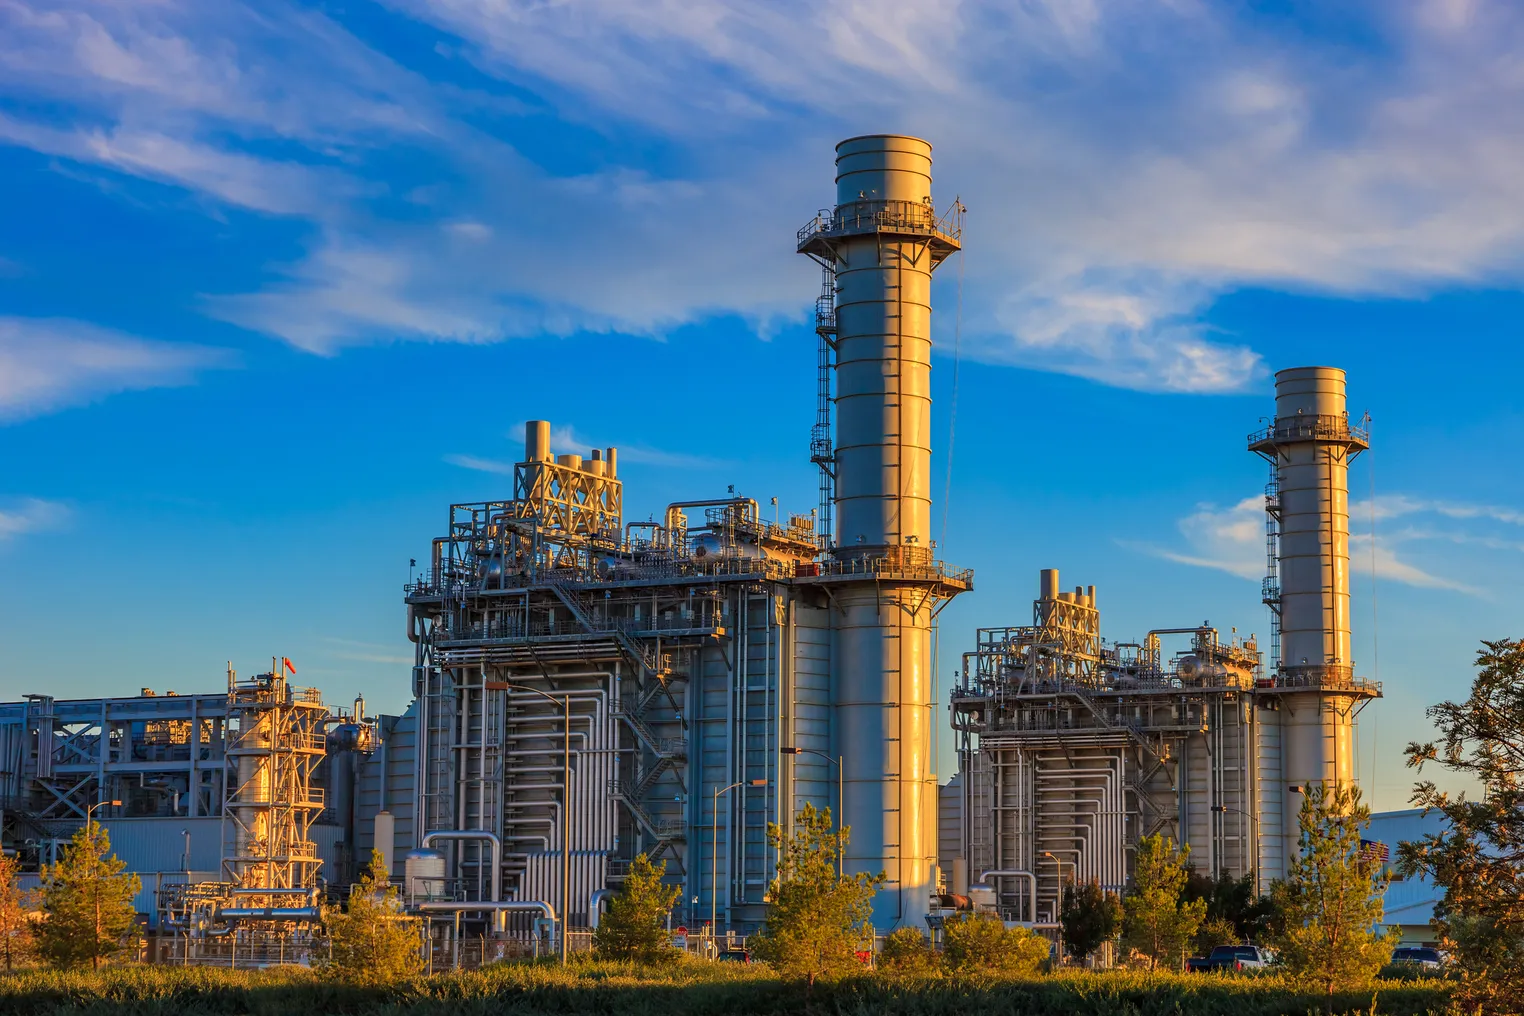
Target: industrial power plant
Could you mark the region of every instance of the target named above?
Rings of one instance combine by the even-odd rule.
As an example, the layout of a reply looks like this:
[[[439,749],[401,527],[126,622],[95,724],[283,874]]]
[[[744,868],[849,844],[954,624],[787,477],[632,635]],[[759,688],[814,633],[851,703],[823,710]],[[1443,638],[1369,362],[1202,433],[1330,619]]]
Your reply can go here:
[[[235,965],[303,961],[324,899],[343,892],[375,848],[397,880],[409,911],[425,917],[433,955],[456,957],[473,940],[483,957],[551,948],[593,928],[638,854],[666,863],[666,880],[681,889],[672,922],[692,935],[747,934],[763,921],[777,860],[766,833],[812,803],[852,829],[845,870],[885,874],[871,917],[876,932],[929,927],[958,899],[1039,930],[1055,925],[1064,882],[1075,877],[1122,889],[1139,839],[1159,832],[1185,845],[1203,871],[1274,880],[1295,850],[1300,788],[1319,781],[1353,782],[1354,722],[1381,688],[1357,676],[1351,655],[1348,466],[1369,440],[1349,419],[1341,369],[1297,367],[1276,374],[1274,419],[1245,443],[1269,464],[1266,511],[1268,644],[1174,615],[1131,641],[1103,640],[1097,585],[1064,588],[1057,568],[1040,572],[1030,614],[1012,609],[1012,625],[949,636],[967,647],[946,702],[934,693],[936,618],[949,601],[974,589],[973,572],[941,561],[931,533],[931,278],[962,243],[963,205],[932,202],[930,143],[907,136],[871,134],[836,146],[836,201],[797,231],[797,250],[819,265],[817,411],[808,456],[820,473],[819,506],[768,521],[755,499],[697,491],[673,496],[651,521],[626,521],[617,447],[554,454],[549,421],[528,420],[510,497],[450,505],[398,606],[398,640],[411,644],[411,704],[402,715],[369,716],[363,699],[341,709],[293,682],[297,664],[278,656],[267,671],[208,692],[65,701],[38,694],[0,707],[0,841],[35,870],[88,818],[100,820],[145,887],[138,904],[167,959]],[[958,772],[941,782],[932,743],[943,708],[956,738]]]

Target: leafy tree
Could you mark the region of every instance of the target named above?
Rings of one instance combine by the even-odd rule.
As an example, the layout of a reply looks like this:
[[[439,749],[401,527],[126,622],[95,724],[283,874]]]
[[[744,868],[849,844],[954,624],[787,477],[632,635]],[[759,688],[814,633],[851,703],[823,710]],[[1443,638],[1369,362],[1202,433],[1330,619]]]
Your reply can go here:
[[[912,975],[926,975],[939,970],[941,958],[922,932],[913,927],[901,927],[890,933],[885,939],[879,955],[880,966],[885,969]]]
[[[1479,801],[1441,792],[1427,779],[1415,785],[1412,803],[1445,816],[1445,830],[1399,846],[1399,868],[1405,876],[1426,875],[1446,893],[1435,911],[1435,925],[1454,951],[1461,978],[1456,995],[1471,1011],[1517,1013],[1524,994],[1524,640],[1485,641],[1477,656],[1478,673],[1466,700],[1441,702],[1427,711],[1442,736],[1438,742],[1409,744],[1407,764],[1420,770],[1430,762],[1480,783],[1483,793]]]
[[[1183,900],[1183,893],[1187,879],[1186,864],[1190,853],[1188,844],[1177,852],[1172,842],[1156,834],[1140,840],[1136,853],[1132,891],[1124,901],[1123,944],[1148,957],[1151,970],[1162,962],[1178,968],[1184,965],[1185,954],[1206,915],[1206,902],[1202,900]]]
[[[1218,946],[1238,944],[1241,940],[1233,923],[1223,918],[1209,916],[1202,923],[1194,939],[1194,947],[1198,955],[1207,955]]]
[[[419,920],[405,916],[397,889],[389,884],[389,873],[380,852],[373,849],[369,867],[351,888],[347,910],[325,907],[321,913],[330,944],[330,954],[324,964],[326,972],[340,980],[357,985],[377,985],[391,982],[420,973],[423,967]]]
[[[949,967],[961,973],[1031,974],[1050,955],[1051,946],[1046,939],[1023,927],[1007,929],[1001,920],[991,915],[963,913],[945,924],[944,957]]]
[[[43,867],[41,897],[45,918],[38,930],[38,951],[53,965],[64,967],[81,966],[87,962],[96,969],[101,961],[137,944],[138,938],[134,900],[142,885],[137,875],[124,872],[126,864],[111,853],[107,830],[92,820],[74,834],[57,863]]]
[[[1116,894],[1103,890],[1098,880],[1093,879],[1087,882],[1076,884],[1072,882],[1065,886],[1060,916],[1065,951],[1077,960],[1083,960],[1117,935],[1121,927],[1123,916],[1122,903]]]
[[[859,967],[857,952],[871,947],[870,915],[873,895],[885,879],[884,873],[839,875],[837,862],[849,840],[849,827],[833,832],[830,809],[818,811],[809,803],[798,813],[793,834],[787,837],[777,824],[768,823],[768,841],[778,852],[777,873],[769,888],[770,906],[763,930],[752,939],[757,957],[771,963],[786,978],[804,978],[812,987],[817,977],[846,973]]]
[[[27,904],[26,896],[17,885],[16,878],[19,866],[15,858],[0,854],[0,949],[4,955],[5,970],[12,970],[16,963],[25,961],[34,951],[34,930]]]
[[[619,894],[609,901],[608,912],[600,921],[593,935],[594,946],[598,953],[612,958],[631,959],[647,963],[676,959],[678,954],[672,947],[670,937],[663,924],[681,892],[680,887],[664,886],[662,880],[666,871],[666,861],[656,867],[643,852],[635,857]]]
[[[1216,944],[1250,941],[1263,936],[1271,904],[1268,897],[1255,895],[1253,874],[1236,877],[1221,871],[1215,878],[1190,869],[1183,895],[1186,900],[1203,899],[1207,902],[1206,918],[1202,927],[1217,921],[1212,937],[1223,939]],[[1225,937],[1222,922],[1231,924],[1233,931]],[[1199,931],[1198,948],[1203,940]]]
[[[1382,862],[1370,851],[1362,849],[1360,832],[1371,816],[1356,786],[1318,783],[1306,786],[1300,814],[1300,854],[1292,860],[1285,886],[1285,926],[1279,941],[1282,962],[1296,979],[1324,988],[1326,1011],[1331,1013],[1335,989],[1367,984],[1389,961],[1399,933],[1376,930],[1383,917],[1383,896],[1388,880],[1380,871]]]

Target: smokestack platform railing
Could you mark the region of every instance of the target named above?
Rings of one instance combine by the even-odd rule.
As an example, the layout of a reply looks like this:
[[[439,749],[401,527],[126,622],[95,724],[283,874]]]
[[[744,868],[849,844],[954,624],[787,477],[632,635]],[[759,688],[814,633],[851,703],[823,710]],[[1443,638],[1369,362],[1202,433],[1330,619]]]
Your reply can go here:
[[[939,215],[929,203],[900,200],[865,199],[845,203],[833,209],[822,209],[808,222],[797,231],[798,250],[805,253],[815,253],[813,246],[836,238],[874,233],[885,233],[923,237],[947,242],[947,254],[959,248],[965,208],[957,200],[946,214]]]
[[[1336,441],[1346,443],[1362,450],[1369,447],[1369,433],[1367,429],[1350,424],[1347,415],[1300,415],[1276,418],[1270,426],[1249,434],[1247,438],[1249,449],[1262,454],[1280,444],[1312,440]]]

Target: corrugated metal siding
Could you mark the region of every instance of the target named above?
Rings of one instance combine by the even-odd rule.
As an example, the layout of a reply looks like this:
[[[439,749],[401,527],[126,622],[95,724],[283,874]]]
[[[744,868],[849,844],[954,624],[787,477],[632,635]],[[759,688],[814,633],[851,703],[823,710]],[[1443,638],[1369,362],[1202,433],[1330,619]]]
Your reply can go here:
[[[950,883],[952,876],[954,859],[961,856],[962,800],[962,774],[955,775],[939,788],[938,801],[938,863]]]
[[[393,857],[399,859],[416,844],[413,817],[416,776],[417,705],[416,700],[402,716],[383,716],[379,718],[382,747],[357,767],[357,786],[355,810],[355,855],[359,863],[366,863],[374,846],[374,819],[378,811],[387,810],[394,816],[395,826]]]

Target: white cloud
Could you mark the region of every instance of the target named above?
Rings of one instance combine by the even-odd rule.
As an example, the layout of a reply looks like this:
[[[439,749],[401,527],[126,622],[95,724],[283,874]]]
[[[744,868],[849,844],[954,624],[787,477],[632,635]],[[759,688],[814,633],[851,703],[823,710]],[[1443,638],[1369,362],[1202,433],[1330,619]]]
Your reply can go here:
[[[37,498],[28,498],[5,506],[0,506],[0,545],[20,536],[36,532],[56,529],[66,524],[71,513],[66,505]]]
[[[651,465],[662,468],[685,469],[719,469],[732,465],[730,461],[654,448],[642,445],[616,444],[619,463]],[[611,446],[590,439],[577,433],[571,426],[557,426],[551,430],[551,447],[556,454],[575,454],[589,457],[592,449],[604,449]],[[511,476],[514,472],[514,462],[463,454],[450,454],[443,457],[446,463],[474,471]]]
[[[1524,511],[1496,505],[1474,504],[1415,498],[1404,495],[1384,495],[1371,500],[1350,503],[1351,520],[1363,521],[1373,518],[1378,521],[1426,513],[1437,514],[1454,520],[1485,520],[1524,527]]]
[[[451,454],[444,457],[444,461],[448,464],[475,471],[510,476],[514,474],[515,464],[511,462],[482,458],[475,456],[456,454]]]
[[[390,0],[390,6],[446,35],[428,60],[455,60],[475,87],[440,84],[363,43],[332,18],[290,3],[222,4],[0,0],[0,84],[17,97],[2,132],[12,143],[185,188],[222,203],[311,222],[305,253],[268,280],[207,302],[212,313],[324,354],[354,343],[413,339],[475,341],[586,329],[652,335],[715,314],[740,314],[758,325],[801,314],[815,288],[809,265],[792,253],[792,229],[830,195],[831,142],[861,130],[910,130],[937,143],[939,193],[968,201],[964,331],[974,356],[1148,390],[1201,392],[1241,390],[1264,375],[1263,353],[1201,325],[1215,298],[1243,285],[1406,297],[1453,285],[1517,283],[1524,268],[1524,81],[1514,57],[1524,43],[1524,12],[1511,5],[1448,0],[1415,6],[1366,3],[1340,15],[1359,26],[1323,34],[1235,4],[956,0],[910,5],[682,0],[643,5],[594,0],[532,5],[491,0]],[[534,161],[533,132],[516,130],[526,111],[600,138],[548,167]],[[69,127],[45,126],[42,110],[73,109]]]
[[[733,464],[727,460],[676,452],[637,444],[616,444],[619,463],[635,463],[667,468],[688,469],[715,469],[728,467]],[[558,454],[580,454],[586,457],[593,448],[606,448],[610,445],[588,439],[585,435],[580,435],[570,426],[552,427],[551,436],[551,445]]]
[[[1218,570],[1259,583],[1266,573],[1266,521],[1263,496],[1255,495],[1226,508],[1203,504],[1177,524],[1185,546],[1179,549],[1145,543],[1127,543],[1134,549],[1181,564]],[[1351,533],[1351,571],[1368,575],[1373,567],[1377,578],[1417,587],[1449,590],[1482,596],[1481,590],[1469,583],[1431,573],[1398,556],[1395,546],[1432,535],[1409,530],[1393,534],[1378,534],[1373,556],[1370,533]],[[1403,513],[1420,511],[1419,502],[1396,494],[1385,501],[1388,505],[1404,507]],[[1358,523],[1358,517],[1352,509],[1352,519]]]
[[[123,391],[189,384],[199,371],[233,365],[233,357],[228,351],[200,346],[150,341],[74,320],[0,317],[0,421],[20,419]]]
[[[322,641],[336,648],[324,650],[325,655],[333,658],[360,662],[411,666],[415,661],[412,656],[395,653],[395,647],[342,638],[325,637]],[[308,672],[322,672],[312,668],[308,668]]]

